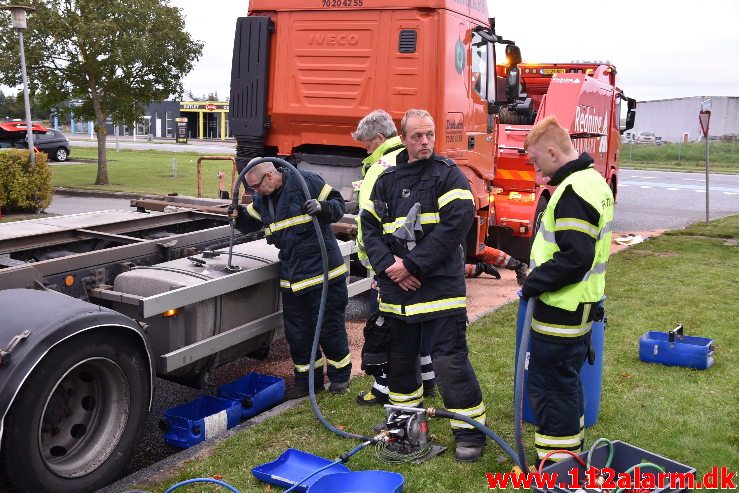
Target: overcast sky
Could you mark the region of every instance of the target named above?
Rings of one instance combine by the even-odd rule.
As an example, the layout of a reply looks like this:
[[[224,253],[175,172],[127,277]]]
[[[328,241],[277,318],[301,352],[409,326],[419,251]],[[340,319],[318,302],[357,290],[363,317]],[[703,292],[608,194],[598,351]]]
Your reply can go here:
[[[619,70],[620,85],[630,97],[645,100],[690,96],[739,96],[739,0],[618,0],[611,2],[591,0],[530,0],[526,2],[496,0],[488,2],[489,14],[496,17],[497,31],[520,45],[525,61],[610,60]],[[183,84],[198,96],[215,90],[223,100],[229,93],[231,59],[236,18],[247,14],[247,0],[172,0],[173,4],[182,8],[186,16],[187,27],[194,38],[205,42],[203,56]]]

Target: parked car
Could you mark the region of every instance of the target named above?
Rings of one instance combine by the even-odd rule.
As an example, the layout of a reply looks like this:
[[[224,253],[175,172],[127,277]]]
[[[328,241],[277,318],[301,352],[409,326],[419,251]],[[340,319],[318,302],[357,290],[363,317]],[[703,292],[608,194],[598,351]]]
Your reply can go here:
[[[45,153],[53,160],[61,162],[66,161],[70,155],[71,149],[69,141],[63,133],[57,130],[49,129],[45,133],[35,134],[34,137],[34,144],[36,148]]]
[[[656,135],[652,132],[642,132],[637,135],[635,143],[640,144],[654,144],[656,141]]]

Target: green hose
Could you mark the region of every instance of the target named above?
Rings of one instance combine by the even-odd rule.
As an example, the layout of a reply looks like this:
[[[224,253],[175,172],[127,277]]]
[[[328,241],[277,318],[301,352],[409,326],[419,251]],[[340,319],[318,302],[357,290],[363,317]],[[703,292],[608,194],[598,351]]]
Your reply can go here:
[[[630,467],[630,468],[625,471],[627,475],[631,473],[638,467],[642,469],[647,468],[655,469],[657,471],[661,473],[665,472],[662,467],[654,463],[644,462],[645,463],[640,463]],[[617,488],[614,493],[623,493],[627,488]]]
[[[600,443],[606,443],[609,449],[609,450],[606,462],[603,468],[609,468],[612,462],[614,451],[613,445],[611,441],[605,438],[598,438],[591,447],[587,455],[586,470],[589,470],[591,466],[591,461],[593,453]]]

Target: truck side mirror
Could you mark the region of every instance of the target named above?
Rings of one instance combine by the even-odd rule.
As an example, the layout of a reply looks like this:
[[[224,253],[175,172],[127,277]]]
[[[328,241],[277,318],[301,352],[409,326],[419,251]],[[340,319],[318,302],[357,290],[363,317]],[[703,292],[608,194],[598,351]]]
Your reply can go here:
[[[520,93],[520,69],[516,66],[512,66],[509,70],[508,75],[506,79],[505,88],[506,99],[510,102],[514,102],[518,97]]]
[[[521,63],[522,63],[522,58],[520,49],[517,45],[513,44],[508,44],[510,45],[506,45],[505,52],[506,57],[509,67],[515,67]]]

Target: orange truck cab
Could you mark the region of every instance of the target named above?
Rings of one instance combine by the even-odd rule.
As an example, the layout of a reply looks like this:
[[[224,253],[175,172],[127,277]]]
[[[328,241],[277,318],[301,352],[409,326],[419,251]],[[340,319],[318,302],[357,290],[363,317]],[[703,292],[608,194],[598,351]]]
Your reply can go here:
[[[472,257],[486,245],[519,248],[518,258],[527,258],[538,198],[547,193],[522,150],[508,151],[504,146],[520,147],[525,131],[504,131],[508,120],[529,128],[542,109],[559,115],[564,126],[573,119],[579,107],[580,114],[596,115],[596,110],[578,106],[577,99],[564,103],[549,96],[546,90],[532,97],[521,93],[526,81],[518,47],[496,34],[484,0],[420,0],[401,2],[386,0],[250,0],[248,15],[237,20],[233,57],[230,105],[231,130],[237,141],[237,163],[242,166],[257,156],[282,156],[300,168],[318,172],[348,200],[353,198],[352,182],[361,179],[361,163],[366,150],[350,136],[360,119],[375,108],[385,109],[398,124],[405,111],[412,107],[429,110],[436,123],[436,153],[452,158],[468,178],[476,202],[477,220],[468,237],[468,255]],[[587,123],[579,135],[589,142],[600,138],[587,132],[606,128]],[[615,123],[614,107],[602,110],[598,104],[597,115]],[[617,164],[619,136],[609,136],[608,141]],[[592,84],[607,84],[594,76],[615,77],[596,67]],[[499,66],[495,47],[505,48],[506,57]],[[514,206],[496,210],[497,200]],[[503,165],[498,176],[495,161],[503,159]],[[610,83],[611,98],[615,100],[616,88]]]

